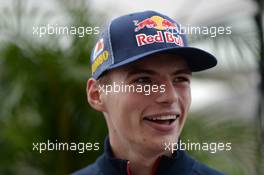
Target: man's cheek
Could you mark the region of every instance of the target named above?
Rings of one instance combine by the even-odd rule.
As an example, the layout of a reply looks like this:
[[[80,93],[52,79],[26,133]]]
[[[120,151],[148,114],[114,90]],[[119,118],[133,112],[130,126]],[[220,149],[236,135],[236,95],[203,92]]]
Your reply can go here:
[[[187,97],[187,101],[186,99],[187,103],[186,101],[187,105],[186,103],[187,108],[187,112],[188,111],[191,105],[192,100],[190,92],[188,96]]]
[[[187,91],[187,96],[189,104],[190,107],[190,105],[192,100],[191,89],[189,87]]]
[[[185,113],[186,112],[189,110],[191,103],[191,92],[189,88],[187,88],[183,90],[181,94],[182,94],[181,99],[180,97],[181,101],[181,102],[185,109]]]
[[[185,107],[185,112],[187,113],[189,111],[191,104],[191,96],[186,96],[185,98],[184,96],[183,104]]]

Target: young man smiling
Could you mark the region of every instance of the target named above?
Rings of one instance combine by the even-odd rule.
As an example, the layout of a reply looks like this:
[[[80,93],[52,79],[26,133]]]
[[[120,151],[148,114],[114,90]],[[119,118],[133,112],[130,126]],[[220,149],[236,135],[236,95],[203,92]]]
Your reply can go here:
[[[122,16],[113,20],[104,30],[94,48],[91,56],[92,72],[92,76],[87,83],[87,96],[89,104],[95,109],[103,113],[108,127],[109,135],[105,141],[104,154],[97,159],[95,163],[73,174],[76,175],[177,175],[219,175],[222,174],[204,165],[189,157],[185,151],[179,150],[173,153],[169,150],[165,148],[164,143],[177,143],[185,122],[191,102],[190,84],[191,82],[192,72],[201,71],[215,66],[217,62],[214,56],[204,51],[197,48],[188,47],[185,35],[180,32],[179,25],[169,17],[153,11],[146,11]],[[113,85],[113,83],[120,85],[139,86],[150,86],[165,87],[165,91],[159,91],[151,92],[148,96],[142,92],[118,92],[112,91],[107,94],[99,88],[102,85]]]

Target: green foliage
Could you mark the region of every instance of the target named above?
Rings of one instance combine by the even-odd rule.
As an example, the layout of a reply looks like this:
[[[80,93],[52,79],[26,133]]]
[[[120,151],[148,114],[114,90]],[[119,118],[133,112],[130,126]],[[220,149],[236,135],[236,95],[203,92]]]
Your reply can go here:
[[[186,123],[185,128],[182,134],[182,140],[186,142],[200,143],[200,144],[204,143],[208,144],[215,143],[225,143],[223,144],[231,143],[231,150],[227,151],[216,150],[214,145],[208,150],[193,150],[189,153],[198,160],[203,162],[208,165],[228,174],[236,175],[251,174],[255,173],[256,160],[255,152],[256,154],[255,132],[253,123],[247,120],[229,119],[222,119],[221,116],[217,116],[215,113],[214,116],[192,115],[187,119]],[[227,148],[225,145],[225,149]]]
[[[48,38],[48,42],[44,43],[40,42],[36,39],[25,37],[26,33],[10,32],[1,48],[0,55],[0,152],[1,156],[0,163],[0,174],[66,174],[94,161],[101,152],[103,145],[103,140],[106,134],[106,127],[103,117],[90,108],[86,100],[86,81],[90,74],[89,65],[89,60],[91,48],[90,46],[94,41],[94,36],[88,36],[81,38],[77,36],[73,36],[70,46],[66,49],[62,49],[58,43],[61,38],[57,37]],[[47,142],[47,140],[65,142],[100,142],[100,150],[87,152],[80,154],[78,152],[66,151],[53,151],[40,153],[36,151],[32,151],[32,147],[33,142]],[[70,26],[92,26],[89,22],[88,8],[84,8],[83,4],[75,3],[74,9],[80,13],[70,13],[73,9],[69,9],[65,8],[65,14],[70,15],[76,21],[71,21]],[[26,7],[16,4],[16,10],[23,8],[26,15]],[[64,7],[70,6],[74,1],[70,1],[64,5]],[[10,30],[14,31],[20,29],[14,29],[9,24]],[[4,34],[7,28],[4,28],[0,34]],[[80,14],[82,20],[76,20]]]

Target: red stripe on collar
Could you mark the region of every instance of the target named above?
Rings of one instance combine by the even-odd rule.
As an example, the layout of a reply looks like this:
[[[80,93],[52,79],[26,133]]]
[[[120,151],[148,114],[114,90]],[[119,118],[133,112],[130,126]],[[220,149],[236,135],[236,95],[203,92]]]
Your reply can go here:
[[[155,162],[152,168],[152,172],[151,175],[155,175],[160,161],[161,157],[159,157]]]
[[[155,162],[152,168],[151,175],[155,175],[158,167],[158,165],[160,161],[160,156]],[[131,167],[130,162],[131,161],[127,161],[127,166],[126,171],[127,169],[127,175],[132,175]]]
[[[127,175],[132,175],[130,164],[130,161],[127,161]]]

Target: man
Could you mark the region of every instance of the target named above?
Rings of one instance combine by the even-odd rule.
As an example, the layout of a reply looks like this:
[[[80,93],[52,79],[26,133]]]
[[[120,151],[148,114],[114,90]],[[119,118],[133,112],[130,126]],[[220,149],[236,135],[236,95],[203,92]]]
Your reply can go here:
[[[185,35],[180,32],[179,25],[169,17],[153,11],[146,11],[122,16],[113,20],[110,24],[106,26],[94,48],[91,56],[92,72],[92,76],[87,83],[87,96],[89,104],[95,109],[103,113],[108,127],[109,135],[105,141],[104,154],[97,159],[95,163],[73,174],[76,175],[176,175],[218,175],[222,173],[213,170],[189,157],[186,152],[181,150],[173,151],[164,147],[170,143],[177,143],[185,122],[191,101],[190,86],[192,72],[200,71],[214,67],[217,63],[215,57],[208,53],[197,48],[188,47]]]

